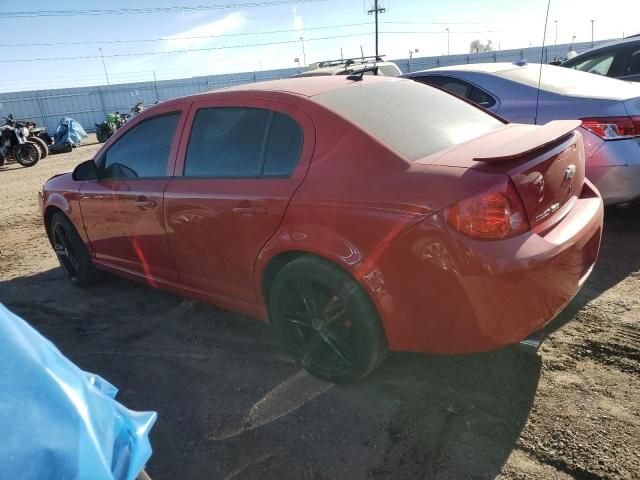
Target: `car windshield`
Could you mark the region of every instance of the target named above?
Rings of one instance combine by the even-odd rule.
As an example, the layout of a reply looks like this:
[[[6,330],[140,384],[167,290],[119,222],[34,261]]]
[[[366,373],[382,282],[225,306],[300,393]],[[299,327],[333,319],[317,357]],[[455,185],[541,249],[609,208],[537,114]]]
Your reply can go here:
[[[640,86],[631,83],[609,78],[572,69],[548,65],[543,65],[541,77],[539,64],[531,64],[525,67],[521,67],[495,72],[497,76],[536,88],[538,87],[538,80],[540,76],[540,89],[550,92],[569,96],[619,100],[633,98],[640,96]]]
[[[480,136],[504,125],[501,121],[478,108],[440,90],[408,80],[382,81],[369,83],[365,80],[356,85],[328,92],[315,96],[314,100],[342,115],[397,152],[407,159],[413,161],[433,153]]]

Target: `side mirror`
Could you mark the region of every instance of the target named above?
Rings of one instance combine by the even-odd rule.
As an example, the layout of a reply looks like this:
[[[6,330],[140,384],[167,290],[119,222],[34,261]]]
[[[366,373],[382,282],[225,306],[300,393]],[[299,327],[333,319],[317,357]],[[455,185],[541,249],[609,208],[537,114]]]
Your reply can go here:
[[[72,180],[77,181],[98,180],[98,170],[94,161],[93,160],[89,160],[81,163],[74,168],[72,175]]]

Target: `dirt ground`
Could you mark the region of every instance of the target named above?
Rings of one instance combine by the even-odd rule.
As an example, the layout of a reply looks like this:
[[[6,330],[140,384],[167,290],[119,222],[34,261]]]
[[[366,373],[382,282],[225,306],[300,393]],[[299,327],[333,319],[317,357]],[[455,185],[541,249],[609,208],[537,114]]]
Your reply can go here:
[[[90,144],[63,155],[51,156],[29,170],[14,164],[0,169],[0,301],[35,326],[83,369],[100,374],[121,388],[118,398],[132,409],[158,411],[158,421],[152,432],[153,455],[147,471],[156,479],[554,479],[640,479],[640,208],[608,210],[600,260],[582,292],[549,327],[550,335],[537,355],[510,348],[488,354],[464,356],[393,355],[362,384],[336,387],[308,376],[282,353],[267,324],[116,278],[87,290],[75,288],[65,279],[47,241],[37,209],[36,195],[43,182],[55,172],[68,170],[97,151],[100,145]]]

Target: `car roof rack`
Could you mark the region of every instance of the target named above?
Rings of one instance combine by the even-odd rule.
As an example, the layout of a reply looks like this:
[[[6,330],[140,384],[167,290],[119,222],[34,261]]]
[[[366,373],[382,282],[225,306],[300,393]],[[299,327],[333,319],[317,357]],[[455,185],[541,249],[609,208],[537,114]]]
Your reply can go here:
[[[356,63],[363,63],[368,60],[372,60],[375,62],[382,62],[385,55],[379,55],[377,56],[364,56],[342,59],[329,60],[318,62],[318,68],[322,68],[326,67],[344,65],[346,67]]]

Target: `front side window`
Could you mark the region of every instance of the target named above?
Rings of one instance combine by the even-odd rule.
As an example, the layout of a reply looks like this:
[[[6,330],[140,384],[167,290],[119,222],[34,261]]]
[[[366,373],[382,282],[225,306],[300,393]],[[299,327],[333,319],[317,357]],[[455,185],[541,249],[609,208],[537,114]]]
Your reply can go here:
[[[167,165],[176,128],[181,113],[172,113],[143,121],[128,131],[111,146],[106,152],[102,166],[101,178],[135,178],[166,177]]]
[[[290,176],[293,172],[300,156],[302,141],[302,129],[295,120],[283,113],[257,108],[221,107],[211,107],[198,110],[193,123],[185,161],[184,177],[236,178],[249,178]]]

